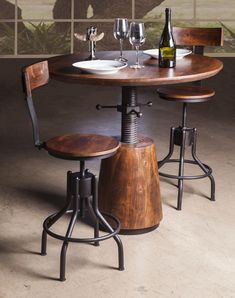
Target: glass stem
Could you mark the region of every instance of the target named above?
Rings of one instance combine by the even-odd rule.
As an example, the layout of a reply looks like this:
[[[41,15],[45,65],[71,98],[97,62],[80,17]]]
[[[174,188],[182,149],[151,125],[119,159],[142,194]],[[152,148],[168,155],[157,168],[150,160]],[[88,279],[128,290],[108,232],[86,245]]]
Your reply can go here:
[[[120,39],[120,58],[123,58],[123,39]]]
[[[136,65],[139,65],[139,46],[136,46]]]

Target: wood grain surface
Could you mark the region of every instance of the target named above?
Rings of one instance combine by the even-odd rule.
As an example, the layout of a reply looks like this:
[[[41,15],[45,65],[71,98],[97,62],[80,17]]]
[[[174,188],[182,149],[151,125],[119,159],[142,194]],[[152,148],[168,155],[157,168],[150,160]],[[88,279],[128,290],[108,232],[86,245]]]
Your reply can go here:
[[[49,61],[43,61],[39,62],[24,68],[23,73],[24,71],[25,79],[26,91],[28,96],[31,95],[31,91],[48,83],[49,79],[48,62]]]
[[[223,46],[223,29],[221,28],[199,28],[193,27],[195,28],[185,27],[186,28],[178,27],[173,27],[173,34],[176,45],[189,46]]]
[[[69,134],[55,137],[51,139],[46,142],[46,149],[49,153],[61,156],[62,158],[71,157],[83,158],[88,157],[96,157],[113,153],[118,149],[119,145],[119,141],[111,137],[107,136],[92,134]]]
[[[53,57],[48,59],[49,67],[49,71],[52,78],[66,82],[77,83],[82,84],[128,86],[147,86],[171,84],[201,80],[215,75],[222,69],[223,65],[221,61],[215,58],[192,54],[185,57],[185,58],[177,60],[175,69],[159,68],[157,59],[153,59],[147,55],[142,53],[140,56],[140,63],[144,65],[145,67],[141,69],[132,69],[129,67],[121,70],[115,74],[105,75],[88,74],[84,73],[71,65],[75,62],[87,59],[88,53],[83,53],[81,54],[75,54]],[[97,59],[114,59],[119,56],[119,52],[112,51],[96,52]],[[124,51],[124,55],[128,60],[129,65],[135,63],[135,51]]]
[[[99,204],[101,210],[115,215],[121,222],[121,230],[127,230],[147,229],[159,224],[162,218],[162,209],[160,193],[158,169],[157,170],[156,148],[152,140],[146,137],[142,137],[136,145],[121,144],[116,154],[112,157],[102,161],[101,166],[99,182]]]
[[[157,89],[158,92],[161,98],[171,101],[176,101],[180,102],[182,100],[183,102],[187,102],[187,101],[192,103],[195,102],[203,102],[208,100],[213,96],[215,95],[215,91],[211,89],[206,87],[196,86],[175,86],[169,87],[165,86],[167,87],[161,87]]]

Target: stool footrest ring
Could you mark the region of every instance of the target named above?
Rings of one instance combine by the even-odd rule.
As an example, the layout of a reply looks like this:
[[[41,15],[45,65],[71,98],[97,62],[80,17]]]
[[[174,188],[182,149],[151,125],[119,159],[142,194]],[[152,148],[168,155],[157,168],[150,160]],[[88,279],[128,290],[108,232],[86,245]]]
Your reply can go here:
[[[48,228],[49,221],[53,219],[57,214],[58,213],[55,213],[51,215],[46,218],[43,224],[43,228],[46,233],[52,237],[60,240],[68,242],[85,243],[90,243],[98,241],[102,241],[110,238],[114,236],[119,233],[121,225],[119,220],[117,218],[110,214],[102,212],[102,215],[106,215],[105,216],[110,218],[116,223],[116,227],[114,230],[114,231],[99,237],[87,238],[81,238],[67,237],[63,236],[51,231],[50,228],[49,226]],[[72,213],[72,210],[67,210],[65,213],[65,214]]]
[[[207,165],[203,163],[201,164],[207,169],[207,173],[206,173],[199,175],[182,175],[184,176],[175,175],[159,172],[159,174],[160,176],[174,179],[185,180],[189,180],[200,179],[205,178],[211,175],[212,173],[212,168]],[[195,161],[191,160],[184,160],[184,163],[193,164],[197,165],[199,164]],[[178,159],[170,159],[165,162],[166,163],[180,162],[180,160]]]

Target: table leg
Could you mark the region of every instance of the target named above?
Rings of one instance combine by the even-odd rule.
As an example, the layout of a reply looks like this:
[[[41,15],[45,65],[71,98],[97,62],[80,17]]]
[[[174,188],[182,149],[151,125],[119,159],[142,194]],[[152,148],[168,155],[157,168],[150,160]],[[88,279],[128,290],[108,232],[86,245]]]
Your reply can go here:
[[[139,111],[139,106],[137,102],[137,91],[135,87],[122,87],[122,111],[121,145],[115,156],[101,161],[101,165],[99,183],[99,204],[102,211],[108,212],[116,216],[121,222],[122,227],[121,233],[126,234],[135,234],[148,232],[158,227],[162,217],[162,207],[160,194],[159,179],[156,155],[156,148],[153,142],[150,138],[144,137],[138,138],[137,131],[137,119]]]

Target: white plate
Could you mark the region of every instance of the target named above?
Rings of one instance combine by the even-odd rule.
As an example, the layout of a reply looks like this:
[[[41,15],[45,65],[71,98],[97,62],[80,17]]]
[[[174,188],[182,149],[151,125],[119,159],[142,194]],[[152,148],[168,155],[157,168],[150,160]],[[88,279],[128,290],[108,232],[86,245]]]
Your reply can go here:
[[[192,53],[193,52],[187,49],[176,49],[176,58],[179,59],[183,58],[183,57]],[[159,51],[158,49],[149,49],[151,50],[146,50],[142,52],[152,57],[153,58],[158,59]]]
[[[75,67],[76,67],[84,72],[88,73],[99,74],[111,74],[115,73],[124,68],[127,66],[127,63],[113,60],[90,60],[88,61],[84,61],[78,62],[71,64]]]

